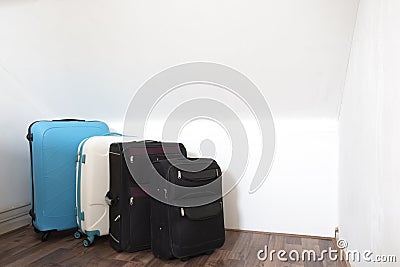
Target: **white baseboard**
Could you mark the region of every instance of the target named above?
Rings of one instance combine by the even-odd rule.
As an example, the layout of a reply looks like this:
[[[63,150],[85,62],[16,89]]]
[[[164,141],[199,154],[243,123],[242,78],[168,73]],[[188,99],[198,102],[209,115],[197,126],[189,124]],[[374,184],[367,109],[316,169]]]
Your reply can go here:
[[[7,210],[0,212],[0,235],[11,231],[31,223],[31,217],[29,216],[30,204],[27,204],[11,208]]]

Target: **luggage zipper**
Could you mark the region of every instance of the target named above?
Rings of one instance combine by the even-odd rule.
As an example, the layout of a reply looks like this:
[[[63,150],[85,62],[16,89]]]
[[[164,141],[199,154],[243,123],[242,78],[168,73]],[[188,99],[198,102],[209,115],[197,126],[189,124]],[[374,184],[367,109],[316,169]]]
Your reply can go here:
[[[111,233],[109,233],[110,237],[117,243],[119,244],[121,242],[115,238]]]
[[[185,180],[195,182],[206,181],[213,180],[219,177],[220,176],[219,171],[218,169],[215,169],[215,174],[216,176],[210,174],[210,176],[199,178],[191,178],[189,173],[183,177],[182,172],[183,171],[179,170],[177,172],[177,179],[180,180]],[[211,172],[214,170],[210,169],[208,170],[203,170],[206,171]]]

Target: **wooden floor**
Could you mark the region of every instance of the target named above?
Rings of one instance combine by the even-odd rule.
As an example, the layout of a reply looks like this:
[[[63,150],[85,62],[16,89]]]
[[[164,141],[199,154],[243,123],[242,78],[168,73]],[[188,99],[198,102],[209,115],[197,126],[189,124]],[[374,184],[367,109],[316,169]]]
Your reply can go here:
[[[332,240],[287,236],[270,234],[230,231],[226,231],[226,241],[223,247],[216,251],[212,255],[195,257],[185,262],[179,260],[163,261],[154,257],[150,251],[145,251],[134,253],[116,253],[109,245],[107,237],[97,238],[92,246],[88,248],[83,247],[82,240],[75,240],[72,236],[73,232],[63,232],[53,233],[47,242],[42,242],[39,234],[34,233],[33,228],[29,226],[7,234],[0,236],[0,266],[125,266],[243,266],[342,266],[337,262],[332,262],[326,259],[322,262],[281,262],[276,259],[272,262],[268,260],[262,262],[257,259],[257,252],[267,244],[269,251],[273,249],[278,250],[283,249],[287,251],[296,250],[301,253],[303,249],[314,249],[318,254],[322,249],[335,248]]]

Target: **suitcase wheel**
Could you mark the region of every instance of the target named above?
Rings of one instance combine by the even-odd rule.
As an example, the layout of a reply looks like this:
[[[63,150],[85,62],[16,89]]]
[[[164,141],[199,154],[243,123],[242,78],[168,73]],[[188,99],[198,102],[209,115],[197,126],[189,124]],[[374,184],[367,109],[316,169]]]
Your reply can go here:
[[[91,239],[87,238],[83,240],[83,245],[84,247],[88,247],[92,245],[94,240],[89,240]]]
[[[87,238],[83,240],[83,246],[85,247],[89,247],[92,243],[93,245],[94,240],[94,236],[88,236]]]
[[[80,231],[76,231],[74,234],[74,238],[76,239],[80,239],[82,236],[81,232]]]
[[[42,232],[35,227],[32,227],[34,228],[34,232],[37,233],[39,233]]]
[[[89,240],[88,239],[84,239],[86,240],[83,240],[83,246],[85,247],[89,247],[91,244]]]
[[[45,231],[47,232],[44,232],[41,238],[42,242],[43,242],[47,241],[50,235],[50,231]]]

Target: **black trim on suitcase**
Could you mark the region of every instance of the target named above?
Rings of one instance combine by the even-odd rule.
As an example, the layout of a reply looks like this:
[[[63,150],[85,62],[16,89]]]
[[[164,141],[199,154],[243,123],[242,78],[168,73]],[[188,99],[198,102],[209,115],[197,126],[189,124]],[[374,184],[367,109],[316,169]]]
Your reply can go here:
[[[31,123],[28,128],[28,132],[26,137],[29,143],[30,153],[30,162],[31,180],[31,187],[32,191],[31,193],[32,195],[31,208],[29,212],[30,217],[31,215],[32,221],[32,225],[36,218],[34,210],[34,188],[33,161],[32,154],[33,156],[32,146],[33,138],[33,134],[31,133],[31,129],[34,124],[39,121],[34,121],[36,122]]]
[[[42,233],[42,237],[41,238],[42,242],[47,241],[50,235],[51,231],[41,231],[35,227],[34,222],[36,220],[36,216],[34,206],[34,202],[35,197],[34,192],[34,182],[33,161],[33,135],[31,131],[32,126],[39,121],[34,121],[34,122],[30,124],[28,128],[28,132],[26,137],[29,143],[30,158],[30,162],[31,168],[30,167],[31,175],[31,190],[32,188],[31,197],[31,209],[29,210],[29,214],[32,218],[31,223],[36,233]]]

